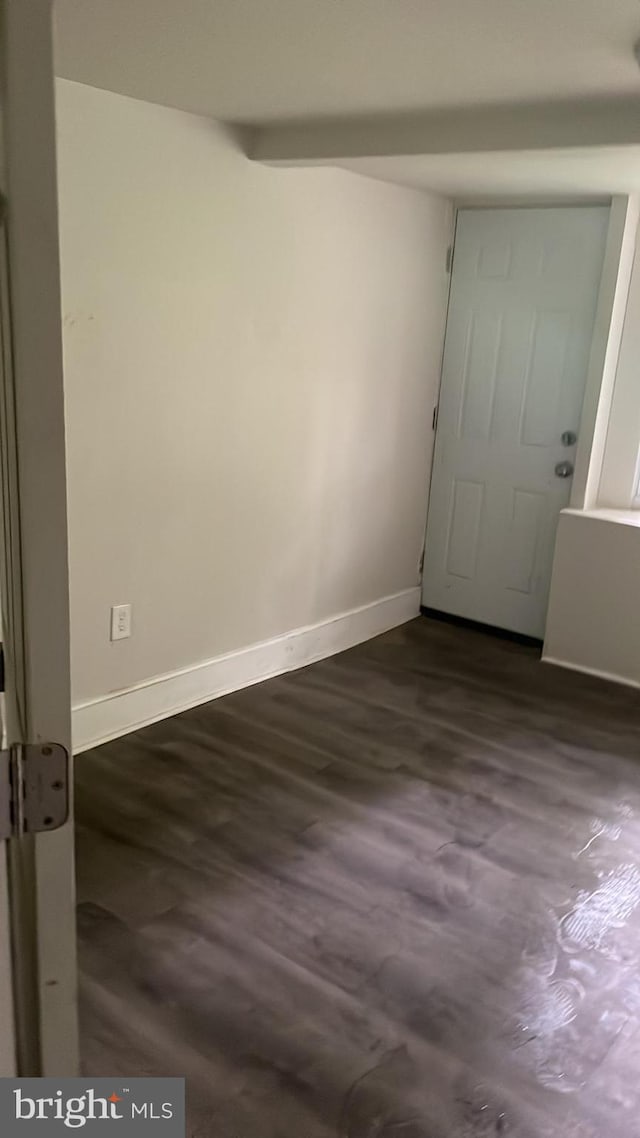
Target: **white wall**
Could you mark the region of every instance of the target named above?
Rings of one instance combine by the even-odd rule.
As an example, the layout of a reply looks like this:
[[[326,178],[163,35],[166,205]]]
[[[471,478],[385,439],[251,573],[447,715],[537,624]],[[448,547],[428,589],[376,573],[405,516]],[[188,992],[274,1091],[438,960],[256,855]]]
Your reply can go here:
[[[438,383],[446,297],[445,254],[451,231],[451,208],[444,200],[333,170],[273,170],[247,161],[226,131],[211,121],[65,81],[58,81],[59,177],[69,477],[73,701],[88,701],[416,586],[424,530],[432,439],[430,419]],[[133,637],[109,643],[109,605],[133,603]]]
[[[621,346],[625,329],[625,317],[634,262],[640,201],[637,195],[615,195],[611,201],[608,230],[597,305],[594,320],[592,342],[587,375],[570,503],[572,508],[590,509],[597,505],[604,462]]]
[[[640,512],[635,525],[629,516],[607,515],[606,511],[592,514],[568,511],[560,515],[544,652],[545,659],[628,683],[640,686],[640,610],[639,606],[640,560]]]
[[[607,507],[630,507],[638,490],[640,471],[640,383],[638,379],[640,354],[640,232],[638,232],[621,343],[618,361],[602,471],[599,487],[599,505]]]

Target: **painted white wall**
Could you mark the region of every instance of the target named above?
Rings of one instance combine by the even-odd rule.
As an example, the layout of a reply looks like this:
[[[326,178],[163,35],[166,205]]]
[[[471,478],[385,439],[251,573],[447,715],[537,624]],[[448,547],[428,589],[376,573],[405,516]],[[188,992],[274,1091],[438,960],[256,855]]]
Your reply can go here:
[[[592,513],[568,510],[560,516],[544,653],[545,659],[635,685],[640,685],[640,611],[638,605],[638,584],[640,580],[640,513],[636,512],[636,520],[627,512],[605,511]]]
[[[597,503],[605,507],[629,508],[639,492],[640,468],[640,383],[638,379],[638,365],[640,358],[640,231],[635,244],[635,252],[618,361]]]
[[[597,505],[599,487],[602,474],[619,359],[621,350],[638,226],[639,200],[637,195],[615,195],[611,203],[609,221],[587,376],[570,504],[573,508],[590,509]]]
[[[431,415],[439,377],[446,297],[445,255],[451,232],[451,208],[446,200],[335,170],[277,170],[250,163],[223,128],[206,119],[61,80],[57,84],[60,207],[69,483],[73,701],[87,701],[417,586],[431,456]],[[109,605],[133,604],[133,638],[109,643]]]

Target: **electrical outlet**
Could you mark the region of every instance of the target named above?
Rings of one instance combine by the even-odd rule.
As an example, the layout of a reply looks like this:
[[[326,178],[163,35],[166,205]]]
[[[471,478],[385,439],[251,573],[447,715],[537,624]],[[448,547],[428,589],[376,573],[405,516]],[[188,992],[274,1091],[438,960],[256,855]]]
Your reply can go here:
[[[131,604],[112,605],[111,612],[111,640],[113,641],[130,637],[131,635],[131,612],[132,608]]]

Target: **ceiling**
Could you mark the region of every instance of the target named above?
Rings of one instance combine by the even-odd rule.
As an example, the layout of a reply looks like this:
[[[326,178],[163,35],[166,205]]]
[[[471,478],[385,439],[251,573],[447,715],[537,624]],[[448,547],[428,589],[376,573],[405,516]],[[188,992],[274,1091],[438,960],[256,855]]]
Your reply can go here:
[[[422,155],[406,157],[393,157],[341,159],[339,165],[370,177],[430,190],[458,199],[467,198],[493,200],[516,199],[539,200],[565,198],[607,197],[612,194],[640,192],[640,146],[577,148],[545,151]]]
[[[316,116],[370,114],[534,100],[640,94],[640,75],[631,47],[640,34],[639,0],[56,0],[57,73],[80,82],[234,122],[263,123]]]

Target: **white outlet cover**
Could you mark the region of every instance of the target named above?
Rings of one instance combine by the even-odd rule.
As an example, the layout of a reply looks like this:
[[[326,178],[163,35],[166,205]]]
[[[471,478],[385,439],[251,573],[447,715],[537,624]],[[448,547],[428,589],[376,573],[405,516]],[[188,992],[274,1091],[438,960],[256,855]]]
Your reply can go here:
[[[111,611],[111,640],[114,641],[127,638],[131,636],[131,604],[121,604],[112,606]]]

